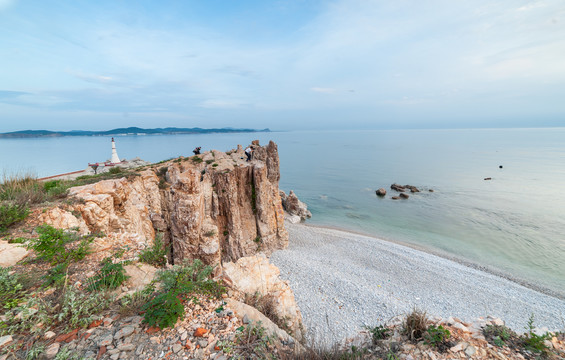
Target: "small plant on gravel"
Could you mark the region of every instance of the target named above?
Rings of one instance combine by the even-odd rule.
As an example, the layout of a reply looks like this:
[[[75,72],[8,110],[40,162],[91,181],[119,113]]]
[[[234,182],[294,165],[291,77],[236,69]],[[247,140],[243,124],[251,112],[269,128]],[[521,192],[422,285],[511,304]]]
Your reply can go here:
[[[87,280],[88,285],[87,288],[88,291],[98,291],[103,289],[112,290],[118,288],[128,277],[125,272],[124,263],[120,261],[114,262],[114,259],[118,259],[123,255],[123,251],[105,258],[101,262],[101,267],[97,274]]]
[[[194,163],[198,164],[203,162],[202,158],[201,158],[197,156],[193,156],[191,159]]]
[[[403,326],[403,333],[407,336],[410,341],[416,341],[422,338],[427,329],[427,321],[428,321],[426,312],[415,308],[411,313],[407,315],[404,321]]]
[[[376,344],[379,340],[383,340],[389,338],[392,334],[392,330],[384,325],[377,325],[379,326],[372,327],[368,327],[367,330],[372,334],[373,344]]]
[[[505,346],[507,342],[518,337],[516,333],[510,329],[505,326],[497,325],[487,325],[483,330],[483,334],[488,342],[495,345],[499,347]]]
[[[11,268],[4,268],[0,267],[0,309],[10,309],[15,307],[23,300],[24,296],[23,286],[20,282],[18,276],[15,274],[11,273]]]
[[[84,358],[79,355],[80,354],[74,353],[67,347],[63,347],[57,354],[54,359],[55,360],[77,360],[82,359]]]
[[[162,238],[162,233],[157,233],[154,240],[153,245],[149,248],[142,251],[139,256],[139,261],[158,267],[162,267],[166,265],[167,261],[166,257],[167,251],[163,243]]]
[[[545,344],[545,340],[549,340],[552,336],[549,332],[542,335],[538,335],[535,331],[534,320],[534,313],[529,318],[528,323],[526,329],[529,331],[524,335],[521,338],[524,348],[532,352],[546,354],[550,348]]]
[[[94,321],[99,319],[98,314],[109,307],[109,305],[113,302],[113,298],[107,294],[99,293],[86,294],[81,292],[72,286],[70,286],[64,292],[59,313],[55,314],[54,319],[56,319],[59,324],[64,324],[68,328],[75,328],[79,327],[84,328]]]
[[[440,349],[443,353],[443,350],[447,350],[448,346],[447,341],[451,335],[449,330],[446,329],[441,325],[438,326],[432,325],[428,327],[428,328],[424,334],[425,343]]]
[[[34,360],[39,359],[41,358],[45,351],[45,344],[35,343],[26,351],[25,358],[25,360]]]

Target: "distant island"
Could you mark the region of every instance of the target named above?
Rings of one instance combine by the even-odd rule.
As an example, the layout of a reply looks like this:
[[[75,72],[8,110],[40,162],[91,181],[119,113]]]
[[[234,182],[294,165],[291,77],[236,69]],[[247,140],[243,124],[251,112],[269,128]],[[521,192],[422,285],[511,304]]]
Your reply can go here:
[[[233,133],[256,132],[271,132],[268,128],[262,130],[250,129],[219,128],[205,129],[196,127],[194,128],[178,128],[174,127],[146,129],[135,127],[130,127],[126,128],[120,128],[104,131],[89,131],[83,130],[61,131],[35,130],[26,130],[4,133],[0,133],[0,138],[23,138],[46,137],[79,136],[109,136],[132,135],[159,135],[182,134],[195,134],[218,133]]]

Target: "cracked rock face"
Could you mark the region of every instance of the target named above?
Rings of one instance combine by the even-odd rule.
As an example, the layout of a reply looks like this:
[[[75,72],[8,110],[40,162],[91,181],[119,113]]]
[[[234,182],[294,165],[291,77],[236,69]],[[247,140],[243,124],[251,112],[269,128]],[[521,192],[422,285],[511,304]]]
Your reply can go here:
[[[285,248],[288,243],[288,234],[284,226],[284,214],[278,187],[280,176],[278,150],[274,141],[265,146],[255,146],[253,161],[246,162],[242,146],[227,153],[213,150],[198,156],[170,161],[126,178],[106,180],[93,184],[71,188],[69,194],[80,199],[82,203],[74,205],[74,209],[80,213],[82,218],[77,221],[93,232],[136,234],[140,241],[149,243],[154,239],[156,231],[163,233],[165,243],[172,246],[171,260],[177,264],[184,260],[201,259],[205,264],[216,265],[224,261],[231,261],[260,252],[270,254],[273,250]],[[54,210],[44,220],[59,228],[70,221],[69,213]]]

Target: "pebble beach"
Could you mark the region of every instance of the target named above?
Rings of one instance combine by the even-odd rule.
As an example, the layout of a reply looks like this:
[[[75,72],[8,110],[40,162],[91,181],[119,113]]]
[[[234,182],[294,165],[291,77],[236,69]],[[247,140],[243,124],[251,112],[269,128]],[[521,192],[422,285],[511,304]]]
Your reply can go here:
[[[272,253],[271,262],[280,268],[282,278],[289,281],[310,337],[322,342],[331,343],[353,336],[364,327],[387,323],[415,308],[426,311],[429,316],[447,318],[451,316],[471,322],[480,317],[494,316],[503,319],[507,326],[520,333],[525,331],[529,317],[533,314],[536,327],[552,331],[563,331],[565,327],[565,301],[529,288],[504,278],[466,266],[451,260],[394,243],[367,236],[326,228],[286,223],[290,237],[289,248]]]

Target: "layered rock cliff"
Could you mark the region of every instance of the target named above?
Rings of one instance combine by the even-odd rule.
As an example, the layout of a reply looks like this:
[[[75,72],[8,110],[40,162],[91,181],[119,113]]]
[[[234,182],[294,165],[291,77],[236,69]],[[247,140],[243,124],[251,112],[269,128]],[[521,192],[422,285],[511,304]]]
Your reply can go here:
[[[60,227],[71,223],[85,231],[111,233],[130,239],[135,238],[140,243],[153,241],[156,232],[161,232],[166,244],[170,245],[171,252],[169,260],[174,263],[198,258],[207,264],[216,265],[260,252],[268,253],[288,246],[288,235],[284,226],[284,214],[278,187],[280,175],[278,151],[275,143],[271,142],[266,146],[256,145],[252,162],[246,162],[242,146],[226,153],[214,150],[188,158],[181,158],[148,167],[121,179],[105,180],[94,184],[71,188],[69,194],[79,200],[72,210],[81,214],[76,222],[70,213],[60,209],[53,209],[42,215],[42,221]]]

